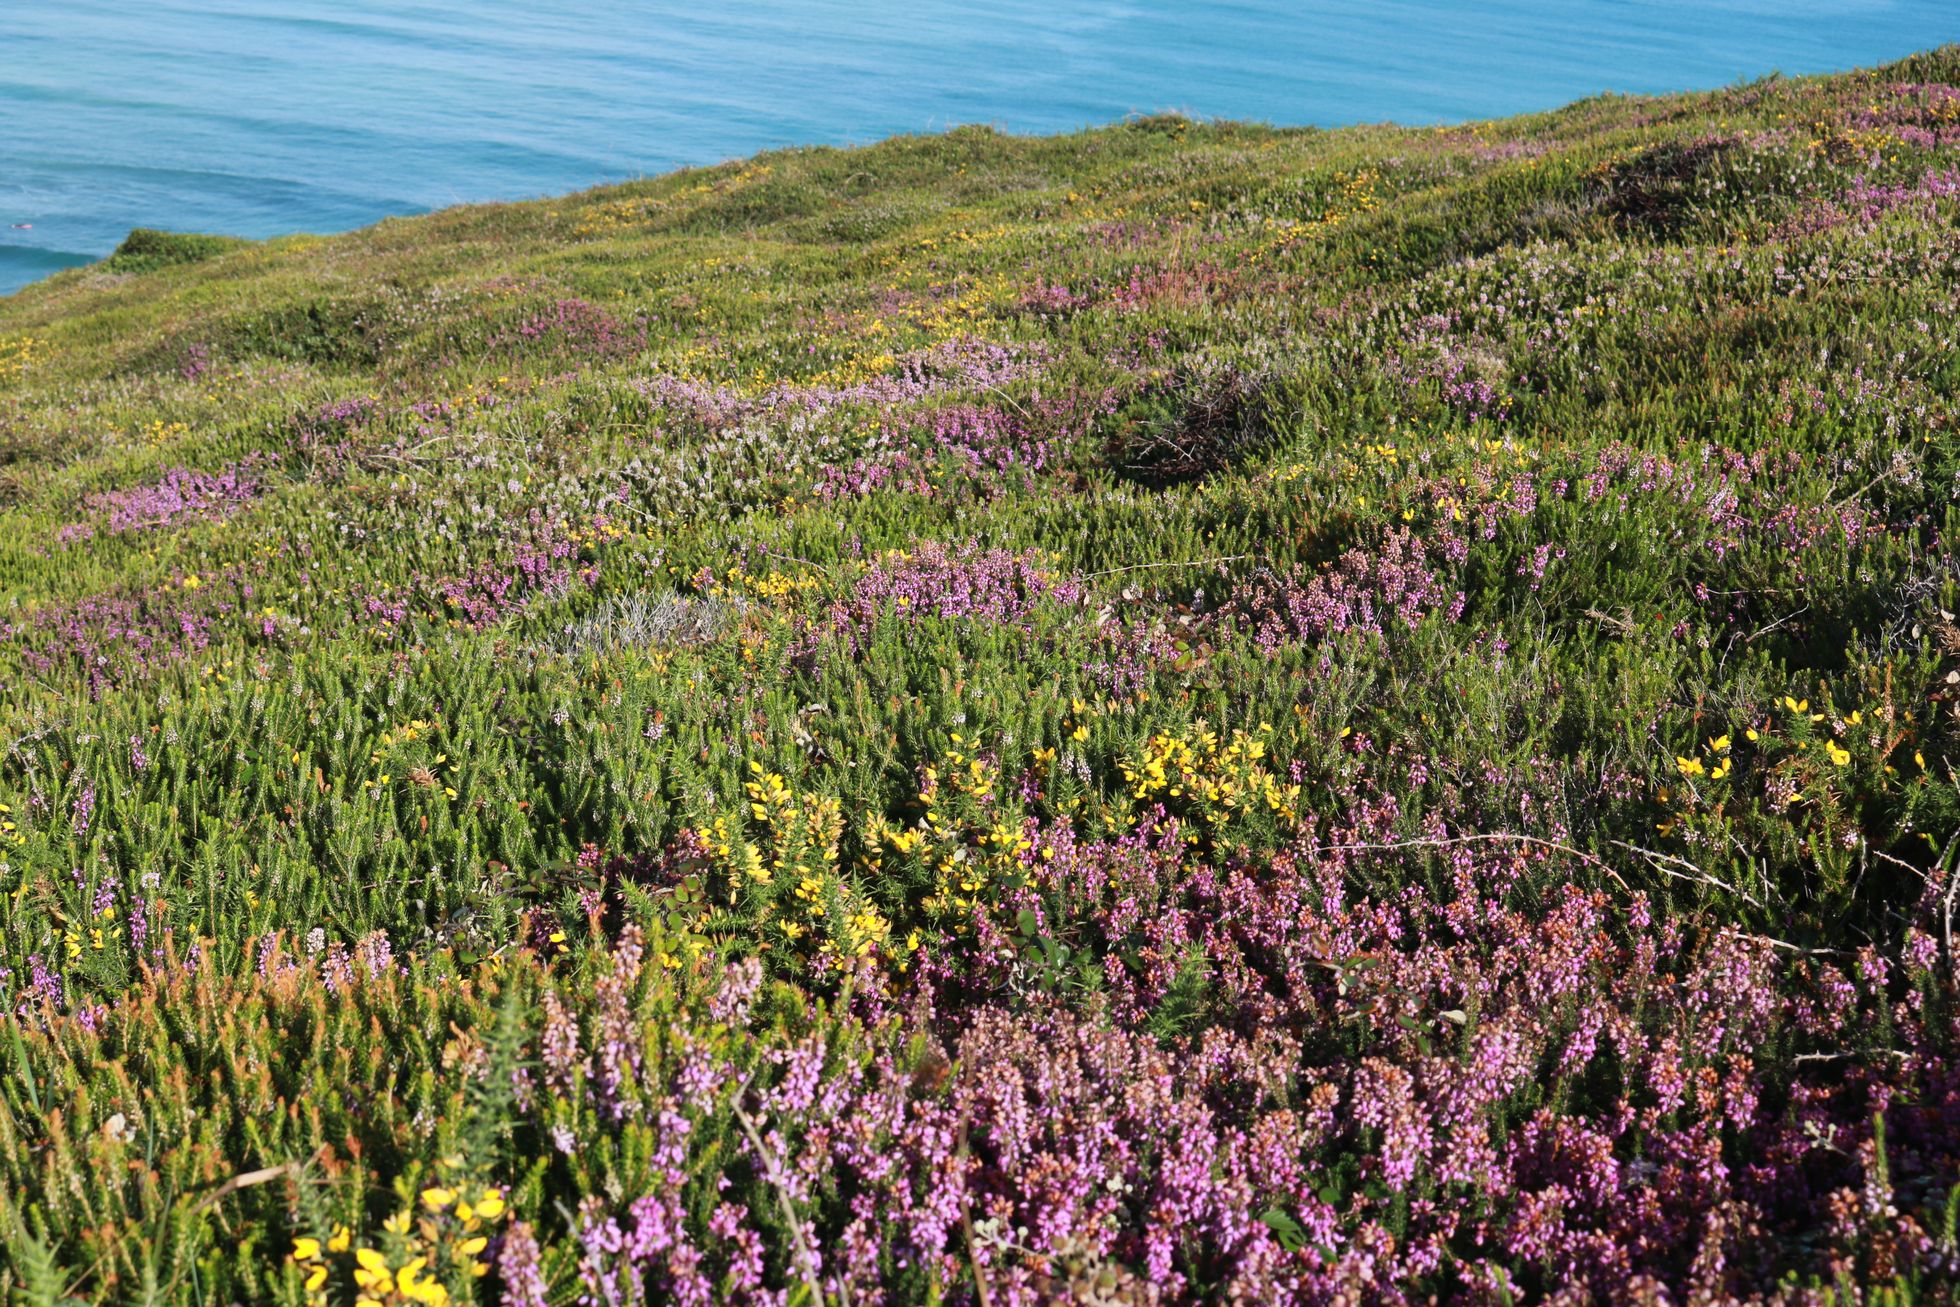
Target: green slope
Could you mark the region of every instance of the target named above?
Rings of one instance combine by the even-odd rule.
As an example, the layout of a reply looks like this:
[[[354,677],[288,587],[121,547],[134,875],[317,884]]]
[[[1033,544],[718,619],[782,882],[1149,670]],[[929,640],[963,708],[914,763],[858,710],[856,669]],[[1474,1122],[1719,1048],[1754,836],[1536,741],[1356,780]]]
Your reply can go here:
[[[342,235],[245,243],[140,231],[113,257],[0,299],[0,1284],[26,1301],[871,1301],[1599,1301],[1945,1301],[1954,1288],[1960,1093],[1951,920],[1960,844],[1959,354],[1960,50],[1871,71],[1660,99],[1596,98],[1545,115],[1445,129],[1292,130],[1155,117],[1053,139],[967,128],[852,150],[800,149],[536,203],[464,207]]]

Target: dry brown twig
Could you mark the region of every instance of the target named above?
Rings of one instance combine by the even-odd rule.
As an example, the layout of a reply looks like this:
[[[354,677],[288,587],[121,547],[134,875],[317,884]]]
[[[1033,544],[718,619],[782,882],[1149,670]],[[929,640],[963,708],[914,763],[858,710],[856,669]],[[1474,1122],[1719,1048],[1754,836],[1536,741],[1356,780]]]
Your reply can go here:
[[[1752,893],[1728,884],[1683,858],[1650,850],[1621,840],[1611,840],[1612,844],[1646,858],[1653,868],[1672,878],[1694,883],[1700,883],[1730,893],[1739,895],[1752,905],[1759,907],[1764,906]]]
[[[302,1169],[299,1163],[284,1163],[279,1165],[234,1175],[223,1182],[200,1200],[197,1211],[207,1210],[225,1197],[233,1193],[290,1175],[298,1175]]]

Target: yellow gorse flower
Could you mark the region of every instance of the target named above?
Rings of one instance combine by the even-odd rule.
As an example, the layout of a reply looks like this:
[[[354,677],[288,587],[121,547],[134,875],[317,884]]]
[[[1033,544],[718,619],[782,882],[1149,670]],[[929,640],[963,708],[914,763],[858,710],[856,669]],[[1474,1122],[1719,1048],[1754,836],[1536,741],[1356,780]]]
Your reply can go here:
[[[1181,734],[1161,733],[1148,740],[1140,757],[1119,764],[1134,799],[1144,802],[1165,797],[1192,801],[1197,819],[1216,826],[1238,814],[1262,805],[1288,823],[1297,819],[1295,804],[1301,787],[1283,782],[1264,765],[1272,726],[1263,722],[1254,733],[1235,729],[1228,740],[1200,721]]]
[[[384,1228],[400,1242],[390,1240],[386,1249],[364,1246],[353,1250],[352,1276],[361,1293],[355,1301],[375,1307],[400,1307],[405,1304],[446,1307],[454,1300],[449,1284],[459,1275],[482,1277],[491,1265],[478,1259],[488,1248],[492,1235],[484,1226],[507,1211],[502,1189],[453,1184],[426,1186],[417,1197],[424,1214],[417,1217],[412,1203],[384,1221]],[[322,1292],[330,1276],[330,1263],[319,1258],[321,1244],[315,1239],[296,1238],[294,1260],[307,1268],[306,1290],[309,1307],[325,1307],[327,1300]],[[337,1226],[325,1245],[327,1252],[346,1252],[352,1243],[346,1226]],[[458,1161],[444,1164],[455,1168],[463,1164]]]
[[[384,1255],[375,1249],[363,1247],[355,1251],[357,1266],[354,1272],[354,1278],[358,1286],[372,1294],[387,1295],[393,1293],[395,1286],[392,1272]]]

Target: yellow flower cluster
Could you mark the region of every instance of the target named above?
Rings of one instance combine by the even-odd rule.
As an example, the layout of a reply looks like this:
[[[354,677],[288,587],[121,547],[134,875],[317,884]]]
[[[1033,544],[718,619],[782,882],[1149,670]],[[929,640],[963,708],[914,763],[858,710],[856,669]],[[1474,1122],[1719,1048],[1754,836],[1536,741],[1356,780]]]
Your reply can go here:
[[[1791,716],[1795,724],[1812,725],[1826,721],[1827,713],[1811,713],[1808,699],[1799,700],[1786,694],[1781,704]],[[1852,754],[1835,739],[1827,738],[1823,740],[1824,752],[1834,766],[1843,767],[1850,763]],[[1854,712],[1846,725],[1856,725],[1862,723],[1862,713]],[[1809,740],[1800,738],[1797,742],[1800,751],[1809,749]]]
[[[1380,174],[1369,169],[1354,173],[1337,174],[1338,192],[1322,215],[1308,220],[1280,219],[1275,223],[1273,234],[1245,253],[1245,262],[1257,265],[1268,255],[1284,251],[1301,242],[1324,235],[1338,228],[1352,217],[1374,211],[1380,207],[1380,200],[1374,188]],[[1201,207],[1194,200],[1193,211]]]
[[[1159,733],[1147,741],[1139,756],[1122,761],[1121,770],[1133,798],[1143,802],[1170,800],[1204,824],[1215,828],[1244,813],[1264,809],[1288,823],[1297,821],[1297,803],[1301,786],[1281,781],[1266,765],[1267,740],[1274,728],[1264,722],[1252,734],[1236,728],[1227,739],[1201,721],[1179,733]]]
[[[697,184],[689,189],[688,194],[722,193],[741,188],[767,178],[773,173],[774,165],[766,163],[752,162],[743,165],[733,174]]]
[[[1881,764],[1886,777],[1897,777],[1899,768],[1884,760],[1911,738],[1912,713],[1900,713],[1891,703],[1889,677],[1883,685],[1874,687],[1877,699],[1840,717],[1831,711],[1813,711],[1810,699],[1786,694],[1775,704],[1781,715],[1742,728],[1742,738],[1767,750],[1777,745],[1794,746],[1794,752],[1765,755],[1765,760],[1780,757],[1783,765],[1804,766],[1803,759],[1815,759],[1820,751],[1831,769],[1848,768],[1854,760],[1852,741],[1862,739]],[[1732,773],[1731,736],[1726,733],[1708,738],[1696,753],[1674,756],[1675,769],[1685,779],[1724,779]],[[1911,756],[1919,771],[1927,770],[1922,750],[1914,750]],[[1814,729],[1828,723],[1826,731]]]
[[[396,780],[390,766],[401,766],[407,779],[419,786],[429,789],[440,788],[448,799],[455,800],[459,793],[447,781],[455,778],[458,769],[445,753],[437,753],[431,758],[418,751],[403,752],[405,747],[431,736],[440,730],[442,724],[421,719],[414,719],[381,734],[369,758],[376,772],[365,784],[377,795]],[[296,753],[292,757],[295,765],[304,765],[300,755]],[[447,780],[439,770],[448,763]]]
[[[491,1264],[483,1259],[496,1223],[507,1213],[502,1190],[488,1187],[452,1188],[432,1186],[421,1191],[419,1213],[411,1206],[384,1221],[382,1246],[357,1245],[349,1228],[339,1225],[325,1242],[313,1237],[296,1237],[290,1259],[303,1273],[308,1304],[327,1304],[333,1257],[352,1253],[355,1307],[394,1307],[399,1304],[446,1307],[466,1281],[487,1275]]]
[[[0,340],[0,381],[10,380],[23,374],[34,364],[47,355],[47,341],[24,335]]]
[[[910,324],[929,335],[929,345],[972,333],[991,322],[996,310],[1014,298],[1017,292],[1003,274],[974,280],[952,296],[908,313]]]
[[[1117,203],[1111,203],[1111,193],[1104,188],[1094,187],[1086,197],[1080,192],[1071,190],[1063,198],[1062,203],[1073,211],[1072,216],[1085,223],[1118,221],[1128,216],[1131,210],[1119,202],[1124,197],[1119,193]]]
[[[749,770],[754,778],[744,785],[754,823],[770,832],[777,851],[766,879],[773,879],[773,872],[785,870],[800,874],[815,868],[819,872],[836,863],[842,828],[841,806],[836,799],[819,795],[799,795],[788,788],[784,777],[751,761]]]
[[[647,197],[632,197],[584,205],[572,211],[574,234],[580,236],[602,236],[641,225],[671,206],[672,201]],[[679,192],[684,198],[726,193],[765,178],[773,172],[772,164],[747,164],[733,174],[700,182]],[[550,215],[554,220],[562,216],[562,210],[552,210]]]
[[[1881,129],[1856,129],[1818,121],[1811,126],[1816,135],[1809,147],[1813,152],[1822,153],[1835,161],[1894,157],[1903,143],[1900,138]]]
[[[976,230],[958,228],[933,236],[915,237],[900,247],[899,253],[930,253],[949,248],[985,246],[1009,234],[1014,230],[1004,223]]]
[[[766,599],[775,599],[812,590],[821,585],[821,577],[812,571],[794,575],[777,572],[754,574],[737,565],[718,578],[710,578],[705,589],[710,596],[720,598],[734,594]]]
[[[438,729],[438,724],[417,718],[383,732],[379,739],[376,752],[373,756],[374,761],[380,761],[381,755],[397,744],[410,743]]]
[[[1705,765],[1701,757],[1693,755],[1677,755],[1675,761],[1680,774],[1685,778],[1705,777],[1718,780],[1726,778],[1733,771],[1733,759],[1730,754],[1731,739],[1728,734],[1709,738],[1703,747],[1704,751],[1712,761],[1712,766]]]
[[[850,388],[887,375],[896,362],[896,355],[887,349],[845,354],[835,365],[811,375],[806,384],[821,387]],[[869,336],[883,336],[891,330],[883,320],[871,319],[863,329]],[[770,390],[780,383],[774,378],[757,377],[752,388],[760,392]]]
[[[633,198],[596,203],[576,210],[576,221],[572,229],[574,235],[581,236],[607,235],[645,223],[666,206],[664,201],[645,198]],[[552,216],[559,217],[555,211]]]
[[[866,955],[882,948],[890,936],[890,923],[860,895],[855,886],[839,870],[839,850],[843,828],[840,802],[833,797],[798,793],[789,788],[783,776],[750,762],[751,779],[745,785],[754,840],[733,852],[722,824],[706,834],[710,849],[726,862],[731,898],[745,885],[787,885],[790,894],[776,900],[775,927],[792,946],[823,954]]]
[[[633,533],[628,525],[600,514],[584,525],[567,523],[564,530],[565,538],[572,544],[596,547],[630,537]],[[647,533],[650,537],[653,533],[650,528]]]
[[[954,915],[953,931],[966,930],[965,920],[976,903],[991,902],[995,891],[1017,874],[1031,845],[1017,821],[993,807],[1000,781],[998,762],[957,732],[939,763],[922,768],[918,800],[924,812],[915,827],[900,830],[875,817],[867,833],[867,846],[907,857],[916,857],[933,870],[934,890],[921,904],[930,915]],[[876,871],[881,860],[873,860],[870,867]]]
[[[1392,440],[1367,441],[1329,452],[1316,462],[1296,462],[1279,466],[1262,477],[1276,486],[1308,481],[1372,487],[1386,507],[1399,510],[1401,521],[1413,521],[1429,514],[1459,522],[1483,504],[1508,500],[1514,483],[1507,471],[1527,472],[1545,462],[1545,448],[1520,443],[1513,435],[1499,439],[1473,432],[1444,434],[1429,441],[1418,458]],[[1469,476],[1456,476],[1454,492],[1435,474],[1450,461],[1465,462],[1480,469],[1475,483]],[[1364,494],[1354,501],[1359,508],[1368,508],[1371,496]]]

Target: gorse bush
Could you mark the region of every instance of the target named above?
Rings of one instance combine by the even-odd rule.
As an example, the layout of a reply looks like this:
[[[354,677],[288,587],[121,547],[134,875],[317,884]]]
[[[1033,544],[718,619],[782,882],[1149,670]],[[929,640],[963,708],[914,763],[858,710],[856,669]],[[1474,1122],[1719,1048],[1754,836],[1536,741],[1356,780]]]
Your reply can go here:
[[[147,228],[134,228],[104,263],[107,268],[120,272],[146,272],[177,264],[201,262],[248,244],[235,238],[191,233],[176,233]]]
[[[23,1302],[454,1303],[1940,1303],[1960,1287],[1960,618],[1960,86],[1947,49],[1887,69],[1439,129],[1282,130],[1160,116],[1058,139],[967,129],[854,150],[804,149],[533,204],[462,208],[341,236],[252,244],[150,233],[0,305],[0,1293]]]

